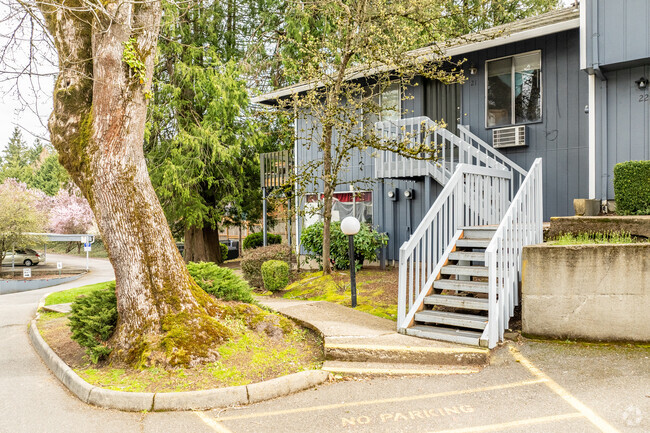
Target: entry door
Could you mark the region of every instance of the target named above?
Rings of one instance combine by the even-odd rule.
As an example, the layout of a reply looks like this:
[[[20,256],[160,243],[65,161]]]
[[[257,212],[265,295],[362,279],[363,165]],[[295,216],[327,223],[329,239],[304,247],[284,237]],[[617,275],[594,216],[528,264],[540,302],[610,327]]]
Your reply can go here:
[[[438,81],[428,81],[426,84],[424,112],[426,116],[435,121],[444,120],[447,124],[447,129],[454,134],[458,134],[457,127],[460,116],[460,100],[461,102],[460,87],[458,84],[445,84]]]

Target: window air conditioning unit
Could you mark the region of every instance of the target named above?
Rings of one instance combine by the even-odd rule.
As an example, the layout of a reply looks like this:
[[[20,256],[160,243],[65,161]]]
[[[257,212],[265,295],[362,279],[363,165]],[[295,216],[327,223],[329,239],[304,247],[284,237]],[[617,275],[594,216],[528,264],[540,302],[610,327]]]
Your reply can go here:
[[[526,144],[526,130],[524,125],[519,126],[494,129],[492,133],[493,139],[493,148],[503,148],[525,146]]]

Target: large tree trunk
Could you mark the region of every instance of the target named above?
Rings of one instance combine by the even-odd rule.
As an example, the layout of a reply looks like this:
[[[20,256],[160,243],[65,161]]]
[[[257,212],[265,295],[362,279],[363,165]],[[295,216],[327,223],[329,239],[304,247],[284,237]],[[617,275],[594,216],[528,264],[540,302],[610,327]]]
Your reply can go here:
[[[325,125],[324,130],[323,161],[324,200],[323,207],[323,249],[322,254],[323,264],[322,262],[324,276],[331,274],[332,268],[330,260],[331,230],[332,204],[333,191],[332,184],[332,157],[331,153],[332,145],[332,135],[333,129],[331,125]]]
[[[221,257],[221,253],[218,228],[214,229],[207,227],[199,228],[194,226],[185,229],[185,241],[184,245],[185,257],[185,262],[210,262],[221,263],[226,259]]]
[[[91,205],[116,276],[118,324],[109,344],[113,348],[112,359],[138,365],[188,365],[217,359],[216,345],[229,336],[229,330],[213,317],[220,317],[220,308],[192,280],[178,251],[149,178],[143,152],[144,129],[147,104],[146,95],[150,88],[161,13],[161,2],[101,2],[91,12],[87,3],[66,0],[57,6],[56,2],[39,3],[59,56],[59,74],[54,91],[54,109],[49,122],[52,143],[59,152],[60,160]],[[137,67],[128,67],[124,61],[125,42],[135,39],[136,55],[146,74],[138,77]]]

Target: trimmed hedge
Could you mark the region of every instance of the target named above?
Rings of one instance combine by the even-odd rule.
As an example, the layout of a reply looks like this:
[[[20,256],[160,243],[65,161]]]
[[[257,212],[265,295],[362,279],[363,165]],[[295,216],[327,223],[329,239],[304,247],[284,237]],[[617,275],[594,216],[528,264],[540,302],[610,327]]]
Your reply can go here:
[[[355,264],[356,270],[360,269],[364,260],[373,261],[377,260],[377,250],[382,246],[387,244],[388,238],[387,234],[377,232],[368,224],[362,223],[359,233],[354,236]],[[348,237],[340,230],[340,222],[331,222],[330,251],[330,258],[335,269],[349,269],[349,244]],[[308,252],[307,256],[312,259],[316,260],[320,267],[322,267],[323,223],[320,222],[303,229],[301,236],[301,243]]]
[[[205,262],[195,263],[191,262],[186,265],[189,273],[203,290],[219,299],[226,301],[236,301],[248,303],[254,303],[254,301],[249,284],[234,273],[231,269],[220,267],[213,263]]]
[[[263,263],[270,260],[280,260],[291,264],[292,254],[289,245],[270,245],[265,247],[261,247],[251,250],[245,252],[241,261],[241,266],[245,279],[254,287],[263,288],[263,282],[261,268]]]
[[[614,186],[616,206],[617,213],[621,215],[650,215],[650,161],[630,161],[616,164],[614,168]]]
[[[283,289],[289,284],[289,266],[287,262],[276,260],[270,260],[263,263],[261,267],[261,271],[264,287],[267,291],[275,292]]]
[[[218,244],[220,245],[221,258],[222,262],[225,262],[228,258],[228,246],[222,243]]]
[[[243,242],[243,249],[246,250],[258,248],[263,246],[263,235],[262,231],[257,233],[252,233],[247,236],[246,237]],[[267,234],[267,244],[269,245],[280,244],[282,239],[281,235],[271,234]]]

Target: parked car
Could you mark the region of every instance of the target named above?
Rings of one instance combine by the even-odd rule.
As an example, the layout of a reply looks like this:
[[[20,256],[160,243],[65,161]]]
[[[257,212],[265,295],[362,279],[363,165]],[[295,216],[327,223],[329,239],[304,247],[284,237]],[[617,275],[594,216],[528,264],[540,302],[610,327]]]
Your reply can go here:
[[[21,265],[28,266],[37,265],[40,261],[40,256],[37,252],[32,249],[25,248],[27,249],[15,249],[15,260],[12,251],[6,251],[4,259],[2,262],[2,266],[11,266],[13,262],[16,265]]]

